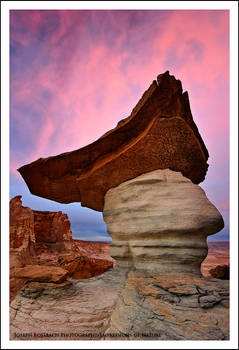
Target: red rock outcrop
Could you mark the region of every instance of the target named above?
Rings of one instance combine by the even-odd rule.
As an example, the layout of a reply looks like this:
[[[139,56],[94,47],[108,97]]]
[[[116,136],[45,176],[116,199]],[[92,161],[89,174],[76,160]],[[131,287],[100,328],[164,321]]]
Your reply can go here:
[[[25,283],[25,279],[21,278],[14,278],[14,272],[15,268],[18,268],[30,263],[31,261],[31,255],[34,254],[33,247],[34,242],[35,244],[34,223],[34,218],[33,211],[29,208],[22,206],[21,196],[16,196],[15,198],[11,199],[10,204],[10,257],[9,261],[10,265],[10,301],[14,298],[18,292]]]
[[[27,266],[16,268],[14,270],[14,277],[17,278],[22,278],[26,280],[27,281],[33,281],[46,282],[50,281],[58,283],[61,282],[65,281],[67,276],[69,275],[68,271],[62,268],[53,266],[28,265],[25,265]]]
[[[35,242],[34,223],[34,216],[33,211],[29,208],[22,206],[21,196],[17,196],[10,200],[10,248],[25,249],[28,247],[30,242]]]
[[[36,281],[59,282],[65,279],[68,275],[73,278],[78,279],[90,278],[101,274],[115,265],[115,260],[110,257],[110,244],[101,242],[85,242],[72,239],[72,234],[69,221],[67,215],[60,212],[36,211],[26,207],[22,206],[21,196],[17,196],[10,201],[10,300],[12,300],[27,281]]]
[[[181,171],[184,176],[197,184],[204,180],[207,169],[208,152],[193,120],[190,108],[188,93],[182,91],[181,81],[177,80],[167,72],[157,77],[157,81],[153,82],[137,104],[128,118],[120,121],[116,127],[91,144],[80,149],[43,159],[39,159],[18,169],[28,186],[31,193],[46,198],[62,203],[81,202],[81,206],[86,206],[95,210],[103,211],[105,193],[111,188],[145,173],[158,169],[164,169],[168,168],[175,171]]]
[[[55,243],[61,241],[68,241],[72,240],[72,233],[70,227],[70,222],[68,219],[67,214],[63,214],[60,212],[38,211],[34,210],[34,230],[36,237],[36,242],[47,243]]]

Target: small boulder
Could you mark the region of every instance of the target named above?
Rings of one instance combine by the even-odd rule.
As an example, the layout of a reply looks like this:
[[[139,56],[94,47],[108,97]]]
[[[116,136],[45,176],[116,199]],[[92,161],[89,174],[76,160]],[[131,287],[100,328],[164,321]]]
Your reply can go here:
[[[229,280],[229,272],[230,270],[229,265],[219,265],[214,268],[209,270],[210,275],[213,277],[218,279]]]
[[[29,281],[53,282],[61,282],[65,280],[68,275],[68,271],[60,267],[51,266],[37,265],[27,265],[24,267],[16,268],[14,272],[14,277],[17,278],[23,278],[28,280]]]

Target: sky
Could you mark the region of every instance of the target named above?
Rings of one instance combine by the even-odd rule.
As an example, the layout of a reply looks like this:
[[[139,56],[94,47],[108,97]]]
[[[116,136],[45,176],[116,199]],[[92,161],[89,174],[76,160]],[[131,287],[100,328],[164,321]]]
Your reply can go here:
[[[37,159],[55,155],[80,148],[94,141],[110,129],[114,128],[119,121],[129,115],[143,93],[157,76],[167,70],[178,79],[182,81],[183,90],[188,92],[194,120],[209,152],[209,167],[206,178],[200,185],[205,191],[209,200],[218,208],[224,218],[225,228],[217,234],[208,237],[208,241],[229,240],[229,35],[229,10],[224,10],[50,10],[11,10],[10,15],[10,198],[20,194],[24,205],[37,210],[61,211],[68,214],[71,224],[73,237],[87,240],[110,241],[101,213],[82,207],[79,202],[65,205],[32,195],[16,169]]]

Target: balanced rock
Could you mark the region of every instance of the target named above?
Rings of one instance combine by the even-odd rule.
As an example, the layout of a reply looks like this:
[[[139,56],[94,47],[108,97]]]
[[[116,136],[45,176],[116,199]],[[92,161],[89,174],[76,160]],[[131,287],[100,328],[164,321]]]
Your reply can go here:
[[[207,254],[207,245],[206,240],[207,236],[215,233],[222,229],[224,225],[223,220],[219,212],[210,202],[202,189],[183,176],[180,172],[165,169],[157,170],[139,176],[132,180],[127,181],[108,191],[105,197],[105,204],[103,214],[107,229],[112,238],[111,255],[117,260],[133,260],[139,266],[146,268],[152,265],[154,269],[161,269],[165,272],[181,270],[186,270],[200,273],[200,266]]]
[[[116,127],[91,144],[80,149],[43,159],[39,159],[18,169],[28,186],[32,194],[62,203],[81,202],[81,205],[99,211],[103,210],[105,193],[111,188],[117,186],[121,183],[153,170],[170,168],[175,171],[179,171],[193,182],[197,184],[204,180],[208,166],[207,161],[209,155],[192,117],[187,91],[183,93],[181,82],[167,72],[160,74],[143,95],[128,118],[120,121]]]

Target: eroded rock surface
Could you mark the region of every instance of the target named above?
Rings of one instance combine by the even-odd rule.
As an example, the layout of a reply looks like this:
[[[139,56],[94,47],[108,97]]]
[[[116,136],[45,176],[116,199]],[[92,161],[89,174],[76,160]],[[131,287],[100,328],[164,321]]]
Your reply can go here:
[[[73,280],[58,284],[50,283],[39,283],[33,282],[26,284],[11,304],[10,311],[11,320],[10,335],[10,339],[15,340],[19,339],[36,340],[72,340],[76,339],[87,340],[99,340],[109,326],[111,314],[115,307],[119,295],[124,286],[129,269],[126,265],[109,270],[102,275],[85,280],[78,281]],[[51,337],[43,334],[56,334]],[[28,333],[27,337],[18,335]]]
[[[199,183],[204,180],[208,166],[207,162],[208,156],[207,150],[195,124],[191,112],[187,92],[182,92],[181,81],[177,80],[167,72],[159,75],[139,101],[128,118],[121,120],[115,128],[103,135],[100,139],[89,145],[80,149],[44,159],[42,158],[18,169],[33,194],[63,203],[78,202],[85,206],[99,211],[103,210],[105,193],[111,188],[117,186],[121,183],[153,170],[169,168],[175,171],[181,171],[184,176],[191,179],[193,183]]]
[[[91,279],[78,281],[73,280],[58,284],[30,282],[24,287],[11,304],[11,340],[26,339],[22,333],[28,333],[27,340],[77,340],[145,340],[149,339],[162,340],[229,340],[228,328],[229,316],[229,292],[228,281],[215,280],[191,275],[165,274],[151,273],[136,269],[128,262],[119,262],[114,269],[110,269],[102,275]]]
[[[69,274],[68,271],[62,268],[53,266],[37,265],[25,265],[27,266],[16,268],[14,270],[14,277],[17,278],[22,278],[27,280],[25,281],[39,281],[46,282],[50,281],[55,282],[63,282]]]
[[[151,339],[164,340],[224,340],[229,339],[229,287],[227,283],[218,282],[204,278],[186,274],[187,275],[150,273],[147,271],[135,270],[130,272],[125,286],[121,293],[111,317],[110,327],[105,331],[110,335],[104,339],[114,339],[110,334],[115,333],[123,336],[116,338],[122,340],[126,339],[129,340]]]
[[[125,182],[115,188],[109,190],[105,197],[105,204],[103,214],[107,229],[113,241],[111,248],[111,256],[118,260],[122,259],[133,260],[136,266],[149,267],[166,272],[175,271],[193,271],[200,274],[200,266],[207,254],[207,248],[206,237],[221,230],[224,225],[221,215],[206,197],[205,193],[199,186],[194,184],[180,173],[167,169],[150,172]]]
[[[29,208],[22,206],[21,195],[15,197],[10,200],[10,248],[14,249],[16,248],[19,250],[28,248],[30,242],[35,242],[34,223],[34,216],[33,211]]]

